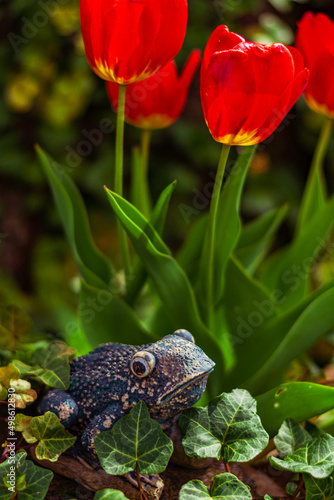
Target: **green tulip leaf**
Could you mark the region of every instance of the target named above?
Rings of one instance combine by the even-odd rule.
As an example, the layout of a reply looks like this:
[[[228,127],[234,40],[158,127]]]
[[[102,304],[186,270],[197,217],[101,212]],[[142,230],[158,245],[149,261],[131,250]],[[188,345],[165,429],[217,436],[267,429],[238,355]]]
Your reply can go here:
[[[37,146],[36,150],[40,161],[51,187],[60,216],[65,231],[75,260],[83,278],[89,284],[101,288],[108,286],[113,281],[113,274],[111,265],[109,261],[97,248],[93,240],[90,229],[89,222],[85,206],[81,196],[76,186],[68,174],[39,147]]]
[[[145,142],[145,149],[147,154],[143,154],[143,148],[134,147],[132,150],[131,175],[131,184],[130,201],[144,216],[148,217],[151,212],[152,204],[147,178],[145,172],[147,169],[147,157],[150,139],[149,140],[150,131],[143,130],[141,131],[142,141],[142,147]],[[145,166],[143,163],[144,160]]]
[[[69,389],[70,381],[70,361],[74,358],[75,350],[59,342],[51,343],[47,348],[36,349],[33,353],[29,362],[29,365],[15,359],[12,364],[19,370],[21,375],[35,377],[47,385],[54,388],[65,390]]]
[[[326,191],[326,182],[323,169],[323,162],[331,135],[332,129],[332,121],[328,117],[324,122],[320,137],[315,151],[313,160],[305,188],[299,211],[295,234],[297,237],[317,212],[325,205],[327,196]]]
[[[322,479],[315,478],[308,474],[303,474],[303,477],[305,485],[306,493],[305,500],[334,500],[334,479],[332,475],[326,478]]]
[[[251,277],[245,270],[236,258],[232,257],[229,261],[226,270],[226,279],[229,284],[224,296],[224,304],[226,315],[227,326],[230,333],[229,337],[235,353],[236,363],[225,376],[224,387],[228,390],[240,385],[262,366],[275,346],[273,339],[267,335],[263,343],[263,331],[266,321],[277,317],[277,309],[274,294],[270,295],[260,282]]]
[[[170,252],[161,239],[159,235],[148,221],[128,202],[118,195],[107,190],[108,197],[112,207],[128,234],[134,247],[150,277],[152,282],[161,301],[173,322],[175,329],[183,328],[189,330],[194,335],[199,346],[203,348],[208,356],[216,362],[217,369],[214,373],[214,377],[210,379],[211,383],[216,381],[218,391],[221,386],[223,374],[223,359],[220,344],[204,325],[199,314],[194,292],[186,275],[175,259],[171,256]]]
[[[128,498],[121,491],[113,489],[105,489],[103,490],[97,491],[95,495],[94,496],[94,500],[125,500]]]
[[[214,499],[237,500],[251,500],[252,496],[248,487],[238,479],[235,475],[228,473],[225,473],[214,476],[211,488],[206,487],[203,482],[196,480],[191,481],[182,486],[179,495],[179,500],[199,500]]]
[[[263,260],[273,240],[274,235],[282,223],[286,216],[288,211],[288,206],[284,206],[280,208],[272,210],[243,227],[234,253],[247,272],[253,275],[259,265]]]
[[[244,387],[255,395],[270,389],[281,381],[282,372],[289,363],[312,346],[316,340],[332,330],[334,326],[334,317],[332,313],[332,308],[334,289],[334,281],[330,282],[308,296],[300,303],[288,311],[280,312],[282,305],[287,300],[282,290],[274,289],[268,292],[263,285],[250,276],[236,259],[231,258],[227,268],[226,276],[229,283],[229,288],[224,299],[228,329],[230,333],[230,340],[235,352],[235,357],[238,361],[228,372],[225,378],[225,388],[230,389],[236,385]]]
[[[277,435],[274,440],[279,457],[282,459],[289,455],[293,453],[312,439],[309,433],[292,419],[287,419],[281,426]]]
[[[273,468],[280,470],[288,471],[296,473],[307,473],[316,478],[324,478],[330,475],[334,470],[334,438],[328,434],[322,434],[320,437],[314,438],[303,446],[290,455],[286,456],[283,460],[275,457],[269,457],[269,461]]]
[[[333,225],[334,197],[332,197],[324,206],[317,211],[307,225],[303,227],[301,231],[291,245],[284,247],[273,254],[264,265],[261,272],[260,279],[270,290],[277,289],[281,290],[286,298],[285,302],[282,304],[282,308],[287,310],[300,302],[305,296],[309,288],[310,270],[312,264],[320,253],[325,247],[325,241]]]
[[[271,437],[276,435],[284,420],[289,418],[297,422],[302,422],[313,417],[324,413],[330,410],[334,407],[334,388],[318,384],[306,382],[293,382],[282,384],[274,389],[256,397],[257,403],[257,412],[260,417],[264,427]]]
[[[284,333],[286,333],[278,345],[274,346],[274,342],[278,340],[278,330],[273,319],[263,330],[272,336],[271,340],[272,352],[270,353],[265,349],[267,357],[254,375],[249,377],[247,381],[243,384],[246,389],[250,390],[254,395],[272,387],[271,380],[275,380],[276,374],[281,375],[285,367],[292,361],[313,345],[318,339],[332,331],[334,327],[333,305],[334,301],[334,287],[319,294],[315,298],[302,313],[288,331],[281,331],[280,336]],[[269,326],[274,325],[272,330]]]
[[[63,452],[72,446],[76,440],[76,437],[69,433],[60,422],[58,417],[53,412],[46,412],[44,415],[36,417],[30,417],[21,414],[17,414],[15,420],[15,430],[22,432],[24,438],[28,443],[32,443],[39,441],[35,450],[36,456],[39,460],[47,460],[55,462]]]
[[[121,298],[116,294],[103,289],[98,289],[81,282],[80,303],[79,309],[82,328],[92,348],[96,347],[102,343],[115,342],[130,344],[138,344],[154,342],[158,339],[146,329],[132,308]]]
[[[0,500],[10,500],[15,497],[19,500],[31,500],[32,498],[38,500],[43,500],[47,494],[50,483],[53,477],[53,473],[50,471],[36,466],[33,462],[26,460],[27,453],[25,451],[21,451],[13,457],[11,457],[4,462],[0,464]],[[9,475],[11,471],[14,472],[13,476],[15,479],[12,484]],[[15,467],[14,471],[10,467]]]
[[[242,191],[244,184],[248,168],[256,148],[256,146],[244,147],[233,167],[222,191],[218,208],[215,241],[214,268],[214,303],[218,302],[222,295],[225,283],[225,268],[232,252],[237,242],[240,232],[241,224],[239,212]],[[200,269],[201,269],[200,279],[201,285],[201,290],[205,290],[206,276],[207,248],[206,241],[204,240],[204,244]]]
[[[273,499],[270,495],[266,494],[264,497],[264,500],[273,500]]]
[[[214,457],[226,463],[232,461],[245,462],[250,460],[260,453],[268,443],[268,435],[262,426],[260,419],[256,413],[256,402],[247,391],[236,389],[229,394],[225,393],[211,400],[207,407],[192,408],[183,412],[179,419],[179,425],[183,436],[182,445],[185,452],[188,456],[200,458],[209,457]]]
[[[165,470],[173,450],[173,446],[171,441],[163,432],[159,424],[150,417],[146,404],[142,400],[134,406],[130,412],[115,423],[110,431],[106,431],[99,434],[95,439],[95,447],[102,466],[107,473],[114,475],[120,475],[131,471],[137,468],[140,473],[147,474],[157,474]]]
[[[198,271],[200,262],[203,243],[208,222],[208,216],[204,215],[197,220],[192,226],[177,256],[177,260],[181,267],[187,274],[191,282],[194,283],[198,277]]]
[[[161,235],[163,231],[165,224],[166,219],[169,205],[171,197],[176,187],[177,181],[175,180],[163,190],[158,199],[156,203],[152,213],[149,219],[150,224],[154,227],[158,234]]]
[[[166,217],[171,197],[176,185],[176,180],[164,189],[159,198],[149,219],[150,223],[161,237],[165,224]],[[126,296],[126,300],[131,304],[134,302],[145,282],[148,276],[147,272],[141,261],[137,261],[134,266],[133,273],[133,279],[128,283]]]

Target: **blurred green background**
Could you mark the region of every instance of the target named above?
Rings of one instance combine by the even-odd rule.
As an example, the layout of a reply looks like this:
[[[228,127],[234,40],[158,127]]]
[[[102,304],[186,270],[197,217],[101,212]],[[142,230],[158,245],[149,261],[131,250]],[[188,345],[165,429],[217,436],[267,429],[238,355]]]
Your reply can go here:
[[[50,191],[34,152],[34,144],[38,143],[72,175],[84,197],[88,209],[94,236],[100,249],[119,265],[119,256],[115,223],[102,185],[112,186],[115,132],[104,134],[102,142],[83,155],[82,141],[107,117],[115,124],[115,116],[110,107],[103,82],[92,72],[85,58],[80,30],[79,0],[0,0],[0,77],[3,98],[0,106],[0,300],[18,305],[33,317],[37,329],[48,332],[49,337],[67,338],[67,325],[75,323],[79,284],[78,272],[62,229]],[[198,215],[208,208],[205,202],[202,209],[185,219],[180,204],[192,207],[197,188],[201,193],[206,183],[211,181],[210,172],[215,172],[221,147],[212,140],[203,119],[199,95],[199,72],[197,72],[184,113],[176,125],[153,134],[149,181],[154,199],[174,179],[178,180],[167,222],[165,240],[175,252]],[[287,117],[285,126],[259,147],[248,178],[243,199],[243,217],[247,221],[273,207],[287,202],[290,206],[290,215],[280,234],[279,245],[290,238],[303,188],[323,118],[310,111],[301,98]],[[322,11],[334,19],[333,0],[294,1],[288,0],[189,0],[189,22],[185,43],[176,60],[180,68],[193,48],[203,49],[213,29],[220,24],[225,24],[248,39],[264,43],[279,42],[293,44],[297,21],[307,10]],[[126,189],[129,183],[131,148],[140,142],[140,131],[126,125]],[[334,147],[332,142],[326,161],[326,174],[330,190],[334,191]],[[334,275],[334,259],[317,268],[315,278],[321,282]]]

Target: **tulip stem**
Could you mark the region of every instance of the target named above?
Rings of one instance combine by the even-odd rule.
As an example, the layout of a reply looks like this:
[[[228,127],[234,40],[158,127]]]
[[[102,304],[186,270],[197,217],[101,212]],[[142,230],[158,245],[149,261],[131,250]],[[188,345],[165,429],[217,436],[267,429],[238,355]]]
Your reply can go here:
[[[314,193],[312,197],[312,191],[315,187],[319,188],[321,197],[324,199],[326,196],[326,185],[322,168],[325,156],[328,148],[328,144],[332,133],[333,124],[333,120],[329,118],[326,118],[323,124],[321,131],[314,154],[305,188],[303,197],[300,208],[300,216],[297,223],[296,234],[298,234],[307,222],[306,218],[309,214],[314,212],[314,207],[310,205],[315,202],[314,201],[316,193]],[[315,176],[319,176],[319,186],[315,182]]]
[[[142,186],[141,200],[140,209],[145,216],[149,216],[151,209],[151,205],[149,188],[148,183],[148,172],[150,149],[151,135],[151,131],[143,129],[141,135],[141,166]]]
[[[124,119],[125,105],[126,85],[119,85],[118,109],[117,114],[116,139],[115,164],[115,176],[114,187],[115,193],[121,196],[123,195],[123,158],[124,136]],[[117,224],[123,263],[125,276],[129,278],[131,271],[131,267],[129,251],[127,237],[126,233],[119,220],[118,219]]]
[[[210,206],[208,227],[207,240],[207,256],[206,279],[206,300],[208,308],[208,317],[211,318],[211,313],[214,303],[214,264],[215,244],[216,222],[221,189],[222,185],[227,161],[230,149],[230,146],[223,144],[222,150],[219,162],[212,195]]]

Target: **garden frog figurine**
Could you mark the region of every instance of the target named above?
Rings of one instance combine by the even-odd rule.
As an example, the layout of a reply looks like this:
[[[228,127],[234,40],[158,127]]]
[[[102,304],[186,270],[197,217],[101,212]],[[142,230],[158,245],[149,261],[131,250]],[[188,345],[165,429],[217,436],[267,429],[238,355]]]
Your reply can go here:
[[[50,411],[56,414],[66,429],[74,428],[81,437],[82,446],[91,454],[95,456],[94,439],[99,432],[108,430],[140,400],[145,401],[152,417],[159,423],[166,434],[170,435],[180,413],[198,401],[205,389],[208,376],[214,367],[214,363],[194,342],[193,336],[185,330],[178,330],[174,334],[166,336],[157,342],[140,346],[135,346],[111,343],[101,345],[89,354],[74,359],[71,364],[71,379],[69,391],[52,390],[44,397],[39,407],[40,414]]]

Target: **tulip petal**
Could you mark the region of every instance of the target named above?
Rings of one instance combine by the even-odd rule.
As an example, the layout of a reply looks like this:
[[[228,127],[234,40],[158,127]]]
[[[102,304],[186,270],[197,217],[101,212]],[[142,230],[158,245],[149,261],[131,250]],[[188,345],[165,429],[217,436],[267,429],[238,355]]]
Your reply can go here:
[[[310,72],[309,82],[305,92],[305,99],[310,108],[317,112],[332,118],[334,117],[334,23],[329,17],[322,13],[314,14],[311,12],[307,12],[298,23],[298,28],[296,36],[295,45],[304,58],[305,64],[309,68]]]
[[[180,50],[182,46],[186,30],[188,14],[186,0],[160,0],[161,18],[161,24],[157,36],[155,40],[149,69],[153,70],[158,64],[160,68],[164,66],[172,59],[173,59]],[[157,4],[157,0],[152,0],[154,6]],[[145,25],[148,31],[151,29],[149,25]]]
[[[316,111],[325,114],[330,117],[334,117],[334,54],[329,47],[326,47],[318,57],[312,69],[309,82],[305,92],[305,98],[313,101],[310,107]]]
[[[306,72],[298,80],[298,85],[292,85],[295,79],[295,68],[303,68],[301,56],[281,44],[264,45],[247,42],[241,42],[232,49],[212,54],[206,70],[202,72],[201,89],[202,102],[205,119],[213,136],[217,141],[229,144],[239,144],[248,145],[255,144],[268,137],[279,124],[300,94],[306,84]]]
[[[181,113],[184,107],[188,93],[189,87],[200,61],[200,51],[194,50],[189,57],[185,65],[181,76],[179,76],[175,62],[172,61],[167,64],[159,71],[147,79],[127,85],[126,93],[125,112],[125,118],[128,123],[141,128],[150,129],[158,129],[167,127],[174,123]],[[117,110],[118,100],[118,84],[111,82],[107,82],[107,89],[110,101],[113,107]]]
[[[314,14],[311,12],[306,12],[297,24],[298,26],[295,43],[296,47],[301,53],[303,55],[306,66],[312,71],[312,67],[316,62],[319,56],[324,49],[331,47],[333,48],[334,42],[334,24],[329,17],[322,13]]]
[[[211,57],[215,52],[220,52],[231,49],[240,43],[245,41],[245,39],[239,35],[229,31],[228,27],[225,25],[221,25],[216,28],[212,34],[207,44],[204,52],[203,57],[201,68],[201,79],[202,81],[202,76],[205,73]]]
[[[101,78],[123,84],[139,81],[152,75],[176,56],[182,45],[186,30],[187,16],[187,0],[80,0],[80,13],[83,38],[88,61],[94,70]]]

